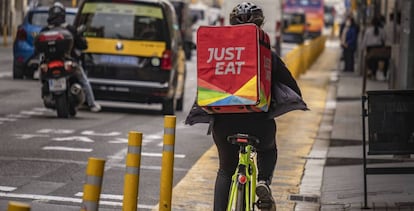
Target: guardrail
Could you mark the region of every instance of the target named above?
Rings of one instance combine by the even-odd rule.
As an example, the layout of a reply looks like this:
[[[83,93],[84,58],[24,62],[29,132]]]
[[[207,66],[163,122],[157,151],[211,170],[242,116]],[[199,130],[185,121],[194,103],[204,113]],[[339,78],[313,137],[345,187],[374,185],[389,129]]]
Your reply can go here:
[[[285,55],[282,59],[285,63],[291,72],[294,78],[298,78],[302,74],[306,72],[309,68],[316,60],[323,51],[325,47],[326,36],[321,36],[316,38],[299,45]]]

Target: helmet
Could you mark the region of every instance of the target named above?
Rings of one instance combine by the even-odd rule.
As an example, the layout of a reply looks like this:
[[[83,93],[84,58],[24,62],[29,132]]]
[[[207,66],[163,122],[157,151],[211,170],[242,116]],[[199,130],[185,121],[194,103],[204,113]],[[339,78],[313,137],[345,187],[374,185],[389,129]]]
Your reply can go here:
[[[248,23],[253,23],[260,27],[261,27],[264,21],[264,18],[262,9],[258,6],[252,3],[248,2],[243,2],[234,7],[231,13],[230,14],[230,24],[233,25]]]
[[[59,2],[55,2],[54,5],[49,8],[48,15],[48,20],[47,18],[48,23],[53,25],[57,25],[61,24],[65,22],[65,14],[66,16],[65,7]]]

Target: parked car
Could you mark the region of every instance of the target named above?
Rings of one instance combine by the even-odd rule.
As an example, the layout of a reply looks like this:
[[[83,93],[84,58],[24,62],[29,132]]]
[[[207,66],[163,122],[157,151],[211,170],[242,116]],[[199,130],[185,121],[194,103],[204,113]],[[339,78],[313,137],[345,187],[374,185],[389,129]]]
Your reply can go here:
[[[94,93],[97,100],[133,103],[162,103],[162,114],[174,114],[175,110],[183,110],[184,90],[186,71],[185,56],[182,44],[181,37],[174,8],[169,0],[124,0],[120,1],[106,0],[84,0],[80,6],[75,22],[75,26],[85,25],[86,29],[84,35],[88,42],[88,48],[83,55],[83,64],[91,84]]]
[[[34,38],[37,36],[41,29],[47,25],[48,11],[49,7],[44,6],[40,7],[34,7],[28,11],[24,18],[23,23],[18,26],[16,35],[13,44],[13,78],[16,79],[29,78],[33,78],[34,73],[37,67],[37,63],[32,63],[32,59],[34,55]],[[77,12],[77,8],[66,8],[66,21],[71,24],[72,24],[75,18]]]
[[[183,43],[185,54],[187,60],[191,60],[192,55],[192,51],[194,48],[195,43],[193,43],[192,22],[189,6],[189,1],[185,0],[170,0],[171,2],[174,6],[176,13]]]

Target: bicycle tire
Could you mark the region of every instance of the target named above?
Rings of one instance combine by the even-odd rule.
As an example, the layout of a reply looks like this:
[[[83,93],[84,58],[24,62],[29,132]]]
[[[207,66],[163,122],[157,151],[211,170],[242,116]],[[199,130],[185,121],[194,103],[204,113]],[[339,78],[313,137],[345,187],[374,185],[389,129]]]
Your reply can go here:
[[[245,192],[246,186],[245,184],[237,183],[238,188],[237,189],[237,193],[236,204],[235,211],[246,211],[245,208],[246,208],[245,197]]]

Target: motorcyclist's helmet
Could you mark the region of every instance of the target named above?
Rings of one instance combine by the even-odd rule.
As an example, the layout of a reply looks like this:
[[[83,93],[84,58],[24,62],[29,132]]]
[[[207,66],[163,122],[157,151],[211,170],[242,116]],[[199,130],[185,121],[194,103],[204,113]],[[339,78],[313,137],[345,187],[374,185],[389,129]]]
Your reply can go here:
[[[260,27],[263,25],[264,19],[263,13],[262,9],[258,6],[252,3],[248,2],[243,2],[234,7],[230,15],[229,21],[231,25],[235,25],[247,23],[253,23]]]
[[[65,15],[66,17],[65,7],[59,2],[55,2],[49,9],[48,14],[48,18],[47,20],[48,24],[53,25],[57,25],[61,24],[65,22]]]

